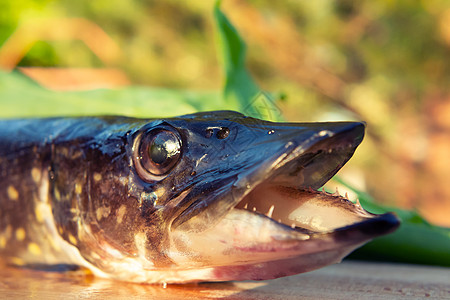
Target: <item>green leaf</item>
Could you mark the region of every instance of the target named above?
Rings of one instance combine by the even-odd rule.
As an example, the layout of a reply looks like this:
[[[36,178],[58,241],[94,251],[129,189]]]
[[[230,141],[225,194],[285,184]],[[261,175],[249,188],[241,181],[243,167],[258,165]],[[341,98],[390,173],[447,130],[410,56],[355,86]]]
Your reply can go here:
[[[200,92],[158,88],[140,87],[133,86],[119,89],[101,89],[88,91],[70,92],[57,92],[48,90],[38,85],[30,79],[18,72],[7,73],[0,70],[0,117],[6,118],[29,117],[70,116],[97,115],[122,115],[145,118],[175,116],[205,110],[222,109],[219,92]]]
[[[281,112],[276,106],[273,98],[270,94],[262,92],[253,79],[247,69],[245,64],[246,50],[246,45],[240,37],[237,31],[220,9],[220,5],[221,1],[217,1],[214,8],[214,14],[217,34],[218,56],[220,59],[225,75],[223,91],[224,104],[227,109],[237,110],[245,114],[257,118],[275,120],[282,120]]]
[[[419,224],[407,221],[403,221],[399,229],[392,234],[378,238],[368,243],[354,252],[350,257],[351,258],[377,260],[412,263],[447,266],[450,267],[450,229],[424,224]]]

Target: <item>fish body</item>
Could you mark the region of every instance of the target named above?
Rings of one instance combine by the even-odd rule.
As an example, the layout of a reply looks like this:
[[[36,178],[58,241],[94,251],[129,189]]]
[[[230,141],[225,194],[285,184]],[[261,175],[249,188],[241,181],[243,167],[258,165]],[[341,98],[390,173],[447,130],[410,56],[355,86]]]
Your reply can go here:
[[[318,123],[274,123],[251,118],[238,113],[218,111],[194,114],[172,118],[147,120],[122,117],[95,117],[5,120],[0,121],[0,258],[4,263],[27,267],[78,266],[87,268],[98,276],[136,282],[181,282],[270,279],[305,272],[339,261],[355,248],[375,237],[393,231],[399,224],[394,214],[373,215],[340,196],[316,191],[332,177],[350,158],[363,138],[365,124],[356,122]]]

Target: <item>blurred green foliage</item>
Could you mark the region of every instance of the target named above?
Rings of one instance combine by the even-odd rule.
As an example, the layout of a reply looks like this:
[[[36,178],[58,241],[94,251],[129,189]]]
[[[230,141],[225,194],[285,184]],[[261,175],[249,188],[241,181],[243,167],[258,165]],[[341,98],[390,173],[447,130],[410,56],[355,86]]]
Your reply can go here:
[[[17,72],[10,73],[0,72],[0,117],[14,117],[77,116],[90,115],[122,115],[146,118],[153,117],[165,117],[190,113],[203,110],[213,110],[221,107],[222,100],[218,92],[198,92],[159,88],[152,88],[135,86],[122,89],[101,89],[90,91],[62,92],[55,92],[43,88]]]

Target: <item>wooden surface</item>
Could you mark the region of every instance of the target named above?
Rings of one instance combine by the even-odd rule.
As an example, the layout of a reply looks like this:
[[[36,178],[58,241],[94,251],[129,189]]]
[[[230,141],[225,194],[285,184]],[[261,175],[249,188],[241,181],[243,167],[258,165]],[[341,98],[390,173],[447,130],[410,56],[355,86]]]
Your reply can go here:
[[[0,299],[22,299],[26,298],[43,299],[172,299],[216,299],[220,298],[231,299],[395,299],[399,298],[408,299],[450,299],[450,268],[358,262],[353,261],[331,266],[312,272],[270,281],[252,282],[209,283],[186,285],[170,285],[165,288],[159,286],[127,283],[101,279],[73,274],[65,274],[35,271],[11,268],[0,268]]]

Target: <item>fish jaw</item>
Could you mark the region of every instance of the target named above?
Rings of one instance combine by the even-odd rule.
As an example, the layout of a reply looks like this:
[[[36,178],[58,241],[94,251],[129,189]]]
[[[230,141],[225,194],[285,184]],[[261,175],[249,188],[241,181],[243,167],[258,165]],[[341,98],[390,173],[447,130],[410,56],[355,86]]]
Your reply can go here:
[[[297,208],[289,207],[288,203],[277,202],[281,207],[269,209],[265,215],[249,208],[234,208],[215,226],[200,232],[176,230],[171,234],[171,258],[180,266],[193,270],[203,269],[206,265],[212,267],[206,278],[198,279],[210,281],[245,280],[263,280],[298,274],[339,262],[352,251],[375,237],[392,232],[398,225],[398,218],[393,214],[373,215],[364,210],[360,205],[352,203],[345,198],[324,192],[308,191],[298,191],[295,196],[302,198],[289,199]],[[269,195],[275,192],[262,188],[258,193]],[[189,248],[189,255],[184,255],[182,249]],[[314,210],[316,214],[310,218],[307,214]],[[245,198],[243,202],[250,201],[255,205],[255,200]],[[290,227],[282,222],[292,222]],[[186,281],[192,281],[192,277],[187,277]],[[285,218],[276,220],[272,218]],[[241,201],[238,206],[242,207]]]
[[[314,270],[331,264],[338,263],[346,256],[354,250],[375,237],[381,235],[386,234],[395,230],[399,226],[398,219],[393,213],[387,213],[375,217],[371,219],[329,232],[313,234],[310,239],[293,242],[286,241],[285,243],[278,241],[274,241],[272,247],[264,248],[265,247],[245,249],[254,255],[261,251],[275,252],[280,257],[284,258],[255,263],[231,266],[220,266],[215,268],[213,274],[215,281],[238,280],[262,280],[273,279],[302,273]],[[291,245],[286,247],[286,243]]]
[[[339,195],[320,192],[315,190],[328,181],[350,158],[362,139],[364,127],[361,123],[331,124],[332,129],[319,130],[309,139],[300,144],[287,141],[284,151],[276,153],[273,157],[267,158],[258,166],[245,172],[231,187],[231,196],[209,200],[208,205],[195,201],[191,207],[207,207],[189,218],[189,208],[179,215],[184,216],[184,222],[177,223],[176,218],[169,234],[170,246],[167,253],[174,263],[187,271],[210,270],[204,278],[186,277],[185,281],[263,280],[296,274],[312,270],[338,262],[353,250],[375,237],[392,232],[400,223],[394,214],[374,215]]]

